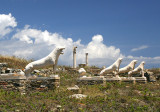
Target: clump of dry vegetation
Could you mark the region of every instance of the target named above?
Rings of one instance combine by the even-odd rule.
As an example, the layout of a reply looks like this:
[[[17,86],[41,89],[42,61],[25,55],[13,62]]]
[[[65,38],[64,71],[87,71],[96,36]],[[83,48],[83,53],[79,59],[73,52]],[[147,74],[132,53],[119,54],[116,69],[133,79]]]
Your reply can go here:
[[[33,60],[27,60],[22,58],[18,58],[14,56],[4,56],[0,55],[0,63],[7,63],[8,65],[8,67],[16,68],[19,69],[17,68],[22,69],[24,69],[27,64]]]
[[[75,72],[71,72],[65,71],[67,72],[60,72],[56,74],[59,74],[61,78],[61,82],[60,87],[53,90],[41,91],[36,90],[34,91],[28,91],[28,93],[24,95],[21,95],[20,92],[16,91],[8,91],[1,89],[0,90],[0,111],[24,111],[28,112],[32,111],[53,112],[57,111],[76,112],[106,112],[110,111],[121,112],[144,111],[159,112],[160,110],[160,81],[154,82],[155,83],[149,82],[146,84],[142,84],[138,83],[134,84],[126,83],[112,83],[106,82],[106,84],[102,85],[99,84],[95,85],[79,85],[80,89],[79,93],[87,95],[89,97],[82,99],[77,99],[69,97],[71,95],[75,93],[67,90],[67,87],[77,85],[76,80],[79,76],[79,74]],[[10,59],[3,59],[3,62],[5,62],[9,63],[9,66],[14,67],[23,67],[30,61],[28,61],[21,59],[16,59],[15,57],[11,58],[10,56]],[[10,65],[9,60],[11,60],[14,64]],[[0,62],[2,62],[1,60],[0,58]]]
[[[160,68],[151,68],[153,69],[148,70],[156,74],[159,74],[160,72]]]

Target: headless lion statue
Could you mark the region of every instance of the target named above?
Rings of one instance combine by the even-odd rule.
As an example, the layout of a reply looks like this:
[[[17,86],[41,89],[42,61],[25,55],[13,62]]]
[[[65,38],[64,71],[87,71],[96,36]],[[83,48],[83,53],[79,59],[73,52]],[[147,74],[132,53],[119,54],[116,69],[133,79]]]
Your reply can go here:
[[[137,60],[134,60],[130,62],[131,63],[126,66],[118,70],[120,71],[117,73],[124,73],[128,72],[132,70],[134,70],[135,66],[135,65],[137,62]]]
[[[143,78],[144,76],[144,66],[145,62],[143,60],[138,67],[133,70],[129,72],[128,73],[129,77],[130,76],[133,74],[140,72],[142,75]]]
[[[115,74],[119,71],[119,67],[122,61],[122,58],[118,58],[115,63],[114,63],[110,66],[108,68],[104,68],[100,73],[101,76],[103,73],[107,73],[114,72]]]
[[[25,68],[25,74],[28,78],[31,74],[30,74],[34,69],[38,69],[49,65],[53,65],[53,71],[57,70],[56,69],[57,63],[58,63],[58,59],[61,53],[62,54],[63,54],[63,50],[66,48],[55,48],[49,55],[39,60],[29,63]]]

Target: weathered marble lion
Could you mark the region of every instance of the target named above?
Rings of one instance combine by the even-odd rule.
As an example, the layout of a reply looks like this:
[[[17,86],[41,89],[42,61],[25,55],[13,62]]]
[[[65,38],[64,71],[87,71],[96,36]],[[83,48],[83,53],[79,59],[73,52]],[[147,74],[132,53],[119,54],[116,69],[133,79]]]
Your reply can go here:
[[[115,63],[114,63],[110,66],[108,68],[104,68],[100,73],[101,76],[103,73],[107,73],[114,72],[115,74],[119,71],[119,67],[122,61],[122,58],[118,58]]]
[[[63,50],[66,48],[55,48],[49,55],[39,60],[29,63],[25,68],[25,73],[26,77],[28,77],[32,74],[31,73],[34,69],[38,69],[49,65],[53,65],[53,71],[57,70],[56,69],[57,63],[58,63],[58,59],[61,53],[62,54],[63,54]]]
[[[129,72],[128,73],[129,77],[130,76],[133,74],[138,73],[142,74],[142,77],[144,77],[144,68],[145,62],[143,60],[138,67],[133,70]]]
[[[132,70],[134,70],[135,66],[135,65],[137,62],[137,60],[132,60],[128,65],[122,68],[120,68],[118,73],[124,73],[128,72]]]

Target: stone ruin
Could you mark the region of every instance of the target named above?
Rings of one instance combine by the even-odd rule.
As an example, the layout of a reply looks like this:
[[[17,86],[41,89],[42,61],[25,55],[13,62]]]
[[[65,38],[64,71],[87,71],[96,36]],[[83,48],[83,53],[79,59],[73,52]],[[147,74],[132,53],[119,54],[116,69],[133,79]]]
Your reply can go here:
[[[46,90],[53,89],[60,86],[60,77],[57,75],[50,75],[50,77],[30,77],[27,81],[27,79],[24,74],[24,72],[20,69],[15,69],[7,68],[7,65],[3,66],[1,65],[3,64],[0,64],[1,68],[0,66],[1,73],[0,71],[0,88],[7,90],[13,90],[11,91],[17,90],[21,92],[23,94],[24,94],[28,91],[33,90],[37,90],[42,91]],[[37,71],[39,70],[34,70]]]
[[[9,90],[17,90],[21,91],[22,94],[25,94],[26,91],[33,90],[45,90],[52,89],[56,87],[59,87],[60,83],[60,77],[57,75],[52,75],[51,73],[49,77],[39,77],[36,75],[32,75],[32,71],[36,73],[40,72],[37,70],[33,70],[35,69],[50,65],[53,65],[53,72],[54,70],[55,72],[58,61],[58,59],[60,54],[63,54],[63,49],[65,48],[55,48],[49,55],[44,58],[41,59],[30,63],[26,66],[24,72],[20,69],[15,69],[7,68],[7,64],[5,63],[0,63],[0,88],[6,89]]]
[[[142,62],[141,63],[136,69],[135,66],[136,62],[137,64],[137,60],[135,60],[131,61],[128,65],[122,68],[120,68],[120,65],[122,61],[122,58],[118,58],[120,59],[117,59],[115,63],[114,63],[110,66],[106,68],[104,68],[97,74],[93,76],[87,76],[83,75],[83,76],[77,79],[77,83],[80,84],[105,84],[107,82],[128,82],[133,83],[135,84],[136,82],[141,83],[147,83],[147,79],[145,75],[144,76],[145,72],[144,66],[145,62],[144,61]],[[118,75],[122,73],[128,73],[128,76],[124,77],[121,77]],[[136,74],[141,74],[141,76],[136,76]],[[150,81],[149,79],[148,81]]]
[[[0,88],[6,89],[9,90],[19,90],[23,94],[30,90],[46,90],[55,88],[60,86],[60,78],[59,76],[54,74],[57,66],[59,56],[62,54],[64,48],[56,48],[47,56],[46,57],[36,61],[30,63],[25,67],[25,71],[24,72],[20,69],[15,69],[7,68],[7,64],[5,63],[0,63]],[[91,85],[96,84],[104,84],[107,82],[126,82],[137,83],[135,82],[141,83],[145,83],[150,79],[146,78],[144,66],[145,62],[141,62],[141,63],[136,69],[135,67],[136,62],[137,64],[137,60],[136,60],[131,61],[128,65],[120,69],[120,65],[123,59],[122,58],[118,58],[112,65],[108,67],[104,67],[103,69],[96,68],[92,68],[87,72],[84,68],[80,68],[79,71],[76,67],[76,48],[78,47],[74,47],[73,50],[73,67],[72,71],[77,72],[82,75],[77,80],[78,85],[79,84],[87,84]],[[53,70],[49,69],[45,70],[46,69],[37,70],[35,69],[40,68],[47,66],[48,65],[53,65]],[[118,75],[122,73],[128,73],[128,77],[121,77]],[[87,65],[88,67],[88,53],[86,53],[86,62],[85,66]],[[138,73],[138,74],[141,74],[141,77],[135,77],[134,75]],[[50,73],[48,73],[44,72],[46,71]],[[68,89],[68,90],[72,89],[73,90],[73,88]],[[77,90],[77,88],[75,89],[74,87],[74,90]],[[71,69],[67,70],[70,71],[70,70]],[[88,74],[90,75],[85,75]]]
[[[2,88],[8,90],[17,90],[21,92],[22,94],[24,93],[25,95],[26,91],[34,90],[38,90],[40,91],[42,90],[46,90],[53,89],[59,86],[60,84],[60,77],[55,76],[53,77],[42,77],[32,78],[28,80],[26,80],[26,78],[19,77],[13,76],[12,77],[2,78],[1,76],[0,81],[0,88]]]

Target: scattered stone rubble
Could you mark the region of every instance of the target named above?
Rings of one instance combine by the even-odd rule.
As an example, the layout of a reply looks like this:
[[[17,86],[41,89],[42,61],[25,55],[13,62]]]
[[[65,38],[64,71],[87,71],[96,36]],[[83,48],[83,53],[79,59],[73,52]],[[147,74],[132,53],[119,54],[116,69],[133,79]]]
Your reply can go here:
[[[0,68],[3,67],[7,67],[9,65],[6,63],[0,63]]]
[[[144,75],[147,79],[147,81],[151,82],[155,82],[157,78],[156,75],[157,77],[157,75],[147,69],[146,68]]]

